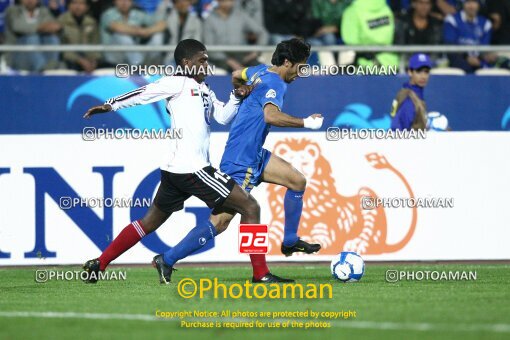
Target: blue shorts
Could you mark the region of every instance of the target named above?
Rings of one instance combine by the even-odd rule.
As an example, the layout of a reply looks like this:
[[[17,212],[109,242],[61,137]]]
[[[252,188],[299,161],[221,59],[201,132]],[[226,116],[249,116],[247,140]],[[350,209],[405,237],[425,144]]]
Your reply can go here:
[[[256,186],[260,184],[262,179],[262,175],[266,166],[271,156],[271,152],[265,149],[262,149],[261,156],[258,163],[256,165],[252,166],[241,165],[227,161],[223,162],[223,160],[220,165],[220,170],[234,179],[236,183],[242,187],[245,191],[249,192]]]

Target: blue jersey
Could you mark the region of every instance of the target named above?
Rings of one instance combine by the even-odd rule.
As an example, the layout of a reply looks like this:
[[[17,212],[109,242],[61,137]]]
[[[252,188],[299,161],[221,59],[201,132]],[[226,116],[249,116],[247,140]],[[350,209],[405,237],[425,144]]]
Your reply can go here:
[[[263,159],[262,152],[263,146],[267,135],[271,126],[265,122],[263,110],[266,104],[271,103],[281,109],[283,105],[284,96],[288,85],[282,80],[278,74],[268,71],[268,65],[259,65],[243,70],[243,77],[249,85],[255,81],[258,82],[250,95],[244,99],[240,106],[232,124],[222,160],[220,164],[231,163],[248,167],[256,166]]]
[[[391,130],[410,130],[414,121],[416,114],[416,109],[413,102],[409,96],[399,106],[397,111],[392,113]],[[403,88],[410,89],[424,102],[424,89],[416,85],[412,85],[408,83],[403,84]]]
[[[9,6],[14,4],[14,0],[0,0],[0,33],[4,32],[5,24],[5,17],[7,9]]]
[[[448,15],[445,19],[443,30],[443,36],[445,43],[449,44],[470,45],[489,45],[491,40],[492,26],[490,20],[482,16],[478,16],[471,22],[467,20],[467,17],[464,11],[460,11],[453,15]]]

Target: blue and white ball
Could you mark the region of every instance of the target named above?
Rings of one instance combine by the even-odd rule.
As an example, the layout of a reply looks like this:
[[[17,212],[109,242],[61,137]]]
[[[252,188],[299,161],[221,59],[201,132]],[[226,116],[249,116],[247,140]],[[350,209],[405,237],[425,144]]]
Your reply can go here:
[[[333,278],[334,278],[343,282],[355,282],[359,281],[363,277],[365,268],[364,261],[361,256],[354,252],[342,252],[332,260],[331,265],[331,271]]]
[[[430,131],[447,131],[448,129],[448,120],[446,116],[438,112],[429,112],[427,115],[427,130]]]

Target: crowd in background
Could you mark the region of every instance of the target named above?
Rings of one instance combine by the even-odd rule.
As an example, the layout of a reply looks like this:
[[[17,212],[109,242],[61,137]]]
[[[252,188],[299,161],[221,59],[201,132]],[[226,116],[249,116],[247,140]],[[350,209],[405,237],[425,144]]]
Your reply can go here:
[[[457,45],[484,45],[495,44],[510,45],[510,0],[112,0],[0,0],[0,42],[6,44],[34,45],[76,44],[133,45],[174,45],[182,39],[193,38],[204,42],[206,46],[219,45],[273,45],[285,39],[296,36],[304,38],[312,45]],[[88,73],[100,67],[110,67],[121,63],[138,64],[173,63],[172,53],[110,52],[102,54],[97,52],[48,52],[16,53],[5,53],[6,64],[13,70],[26,70],[34,72],[58,68],[67,68]],[[471,73],[480,68],[506,66],[495,53],[448,53],[449,65]],[[258,54],[254,52],[234,53],[210,52],[211,64],[229,71],[258,63]],[[361,53],[356,56],[356,63],[362,65],[398,65],[399,55],[392,53]]]

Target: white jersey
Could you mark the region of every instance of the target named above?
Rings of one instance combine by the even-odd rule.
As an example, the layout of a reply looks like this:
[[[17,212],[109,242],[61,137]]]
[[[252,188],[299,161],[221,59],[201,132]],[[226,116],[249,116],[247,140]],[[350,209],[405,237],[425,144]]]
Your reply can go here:
[[[171,144],[168,157],[162,165],[160,169],[175,173],[193,173],[209,165],[210,123],[211,116],[219,123],[224,125],[229,123],[237,113],[240,102],[232,93],[229,102],[225,104],[217,99],[215,94],[206,83],[199,83],[192,78],[184,76],[168,76],[135,90],[108,100],[104,104],[110,104],[114,111],[136,105],[149,104],[163,99],[167,100],[166,107],[170,117],[172,129],[180,129],[182,133],[182,139],[170,139]]]

